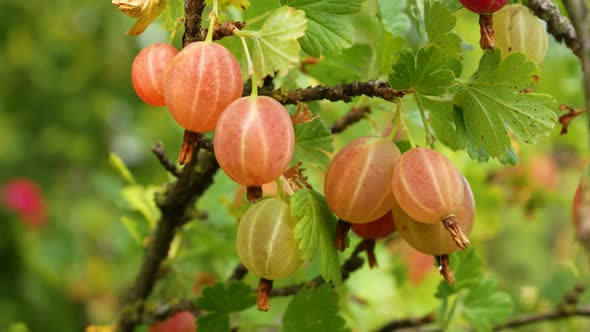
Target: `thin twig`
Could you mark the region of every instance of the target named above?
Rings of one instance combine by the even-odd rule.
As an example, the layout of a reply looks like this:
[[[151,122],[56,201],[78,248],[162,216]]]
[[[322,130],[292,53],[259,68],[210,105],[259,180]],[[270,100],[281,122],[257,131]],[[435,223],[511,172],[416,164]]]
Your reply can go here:
[[[246,267],[242,264],[240,262],[234,269],[232,273],[232,274],[228,280],[229,281],[238,281],[243,279],[246,275],[248,271]]]
[[[528,314],[516,317],[503,324],[494,327],[494,331],[499,331],[534,324],[545,321],[552,321],[559,320],[571,317],[590,317],[590,306],[585,306],[587,307],[583,307],[571,310],[560,310],[543,313]]]
[[[178,178],[181,174],[181,170],[169,159],[166,153],[162,144],[163,143],[157,143],[155,146],[151,147],[151,150],[157,158],[162,165],[169,173]]]
[[[287,296],[295,294],[302,289],[314,288],[326,283],[322,276],[318,276],[313,279],[309,281],[293,285],[283,287],[279,288],[274,288],[271,293],[271,297],[283,296]],[[358,252],[355,250],[351,256],[342,264],[341,268],[342,280],[345,281],[349,277],[351,273],[359,269],[363,266],[364,262],[362,258],[358,256]]]
[[[535,15],[547,22],[547,31],[554,36],[558,42],[563,42],[571,49],[573,53],[579,56],[580,48],[576,31],[568,18],[560,14],[559,9],[552,0],[528,0],[527,6],[532,10]]]
[[[341,132],[351,125],[362,120],[365,116],[371,112],[371,109],[367,106],[359,108],[354,107],[342,117],[334,122],[334,123],[330,128],[332,134],[340,133]]]
[[[431,324],[435,321],[435,317],[434,313],[430,313],[424,316],[420,317],[403,318],[397,320],[393,320],[386,324],[384,326],[377,330],[377,332],[386,332],[413,327],[419,327],[425,325]]]

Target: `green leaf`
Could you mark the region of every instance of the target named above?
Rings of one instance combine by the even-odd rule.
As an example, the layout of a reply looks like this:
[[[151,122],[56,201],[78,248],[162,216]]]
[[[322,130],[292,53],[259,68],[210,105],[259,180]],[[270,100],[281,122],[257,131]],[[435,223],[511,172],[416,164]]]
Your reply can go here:
[[[273,11],[254,18],[247,22],[247,27],[249,22],[254,22],[266,18],[265,22],[259,30],[251,30],[245,29],[240,31],[238,35],[252,39],[254,43],[254,47],[251,51],[253,55],[253,63],[255,75],[260,79],[268,75],[274,77],[276,71],[283,76],[290,68],[299,62],[300,43],[296,40],[304,35],[306,28],[306,22],[305,13],[301,10],[297,10],[291,7],[284,6]]]
[[[442,100],[426,97],[427,96],[418,95],[425,110],[428,112],[430,121],[430,126],[433,131],[437,141],[454,150],[460,150],[464,148],[459,146],[458,141],[458,136],[455,124],[454,118],[453,105],[451,101]]]
[[[455,76],[459,76],[462,72],[461,39],[453,30],[456,24],[456,18],[452,15],[451,11],[442,4],[438,2],[427,1],[424,6],[424,20],[425,32],[428,38],[427,43],[430,45],[434,44],[442,48],[448,59],[447,67],[454,72]]]
[[[513,303],[511,297],[506,293],[498,291],[494,280],[484,278],[479,284],[471,288],[464,301],[463,308],[465,317],[469,322],[471,326],[475,327],[475,331],[491,331],[493,326],[506,320],[513,313]]]
[[[297,162],[300,161],[318,166],[323,169],[327,169],[330,160],[326,153],[334,151],[333,142],[333,137],[330,130],[326,126],[322,120],[318,117],[313,121],[305,123],[297,124],[294,126],[295,136],[295,147],[293,160]]]
[[[180,0],[166,0],[166,6],[160,15],[157,20],[160,24],[161,28],[166,31],[171,31],[178,26],[177,20],[184,17],[184,1]]]
[[[483,267],[481,259],[472,247],[464,250],[456,252],[450,255],[449,254],[451,270],[456,280],[455,284],[449,285],[446,281],[442,280],[440,282],[435,296],[442,299],[480,282],[483,275]]]
[[[226,332],[230,331],[230,318],[228,313],[218,312],[214,312],[202,316],[197,319],[198,332]]]
[[[395,36],[402,36],[406,34],[409,30],[411,26],[410,20],[408,16],[405,12],[405,9],[407,4],[407,0],[399,0],[395,1],[387,0],[379,0],[379,3],[381,20],[386,30],[390,32]]]
[[[218,0],[218,10],[224,10],[229,8],[230,7],[234,7],[239,10],[244,11],[248,9],[250,5],[249,1],[247,0]],[[206,0],[206,5],[212,7],[213,3],[213,0]]]
[[[197,299],[197,305],[200,309],[208,311],[213,311],[221,313],[225,313],[238,312],[246,309],[254,305],[257,299],[256,295],[252,292],[250,287],[241,282],[233,282],[227,285],[223,283],[217,283],[213,286],[205,287],[203,290],[202,296]]]
[[[327,205],[324,196],[314,190],[303,189],[296,192],[291,198],[291,215],[299,220],[294,230],[295,238],[300,240],[300,257],[304,260],[311,260],[319,251],[320,261],[320,272],[323,278],[327,281],[331,281],[336,285],[340,285],[342,281],[339,258],[335,245],[335,227],[337,219],[332,213]]]
[[[110,153],[109,158],[109,162],[113,168],[117,171],[122,178],[123,179],[130,184],[135,184],[136,182],[132,174],[118,155],[114,153]]]
[[[500,49],[493,52],[486,52],[482,58],[478,69],[468,81],[460,81],[460,87],[455,98],[456,103],[461,106],[466,136],[471,146],[469,152],[481,157],[477,160],[487,160],[486,155],[492,158],[499,158],[505,161],[510,160],[511,143],[508,134],[509,128],[522,141],[526,143],[533,143],[538,136],[548,134],[554,127],[556,120],[556,114],[552,111],[555,101],[550,95],[535,93],[523,93],[519,91],[534,85],[532,77],[540,72],[534,61],[528,61],[523,53],[513,53],[502,62]]]
[[[120,191],[123,198],[132,209],[141,213],[148,222],[151,230],[155,229],[156,223],[160,216],[160,211],[155,203],[155,197],[156,193],[159,188],[154,186],[146,187],[137,185],[135,186],[127,186]]]
[[[293,297],[286,310],[283,319],[282,332],[297,332],[301,331],[312,332],[323,332],[327,331],[334,332],[346,332],[351,330],[345,326],[345,320],[338,314],[339,310],[338,303],[338,295],[330,285],[324,284],[317,288],[308,290],[304,289],[300,291]]]
[[[414,90],[419,93],[425,95],[440,95],[446,93],[453,82],[454,76],[453,71],[446,69],[447,59],[443,51],[440,47],[434,45],[430,45],[419,50],[416,58],[408,51],[401,52],[398,60],[393,66],[393,73],[390,74],[389,81],[392,87],[399,90]]]
[[[307,18],[307,30],[304,36],[300,40],[303,50],[310,55],[316,58],[325,53],[333,55],[338,54],[344,49],[351,47],[353,44],[353,27],[347,16],[359,12],[363,0],[282,0],[282,3],[304,11]]]
[[[461,3],[459,1],[455,0],[441,0],[440,3],[445,7],[452,12],[456,11],[462,8],[463,7]]]

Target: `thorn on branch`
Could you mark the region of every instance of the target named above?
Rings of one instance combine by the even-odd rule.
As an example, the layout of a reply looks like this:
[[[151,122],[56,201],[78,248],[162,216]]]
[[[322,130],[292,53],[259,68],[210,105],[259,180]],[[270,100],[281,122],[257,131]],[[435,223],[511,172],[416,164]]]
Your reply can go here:
[[[568,130],[568,128],[572,120],[577,117],[586,112],[588,111],[586,110],[577,110],[569,106],[561,104],[558,110],[562,111],[566,110],[569,112],[559,117],[559,121],[562,126],[562,128],[560,134],[563,135],[567,134]]]
[[[163,167],[171,174],[175,177],[179,177],[181,173],[181,170],[171,161],[170,160],[167,155],[162,144],[163,143],[157,143],[155,146],[151,147],[151,150],[157,158]]]

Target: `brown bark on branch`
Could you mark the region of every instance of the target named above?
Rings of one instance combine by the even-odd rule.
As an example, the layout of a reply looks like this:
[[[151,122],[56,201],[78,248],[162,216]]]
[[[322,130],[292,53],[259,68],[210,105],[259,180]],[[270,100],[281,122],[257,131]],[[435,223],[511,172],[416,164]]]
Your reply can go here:
[[[376,331],[379,332],[384,332],[395,331],[400,329],[404,329],[412,327],[418,327],[422,326],[427,325],[435,321],[435,317],[434,313],[431,313],[421,317],[401,318],[403,319],[393,320]]]
[[[263,87],[259,91],[259,95],[265,95],[270,96],[283,104],[296,104],[299,102],[306,102],[318,100],[340,101],[351,102],[353,97],[364,95],[371,97],[379,97],[385,100],[392,101],[404,96],[407,92],[393,89],[388,82],[376,80],[372,80],[364,82],[356,81],[351,83],[335,85],[336,86],[321,86],[321,85],[299,89],[291,90],[280,89],[272,90]],[[244,88],[243,95],[245,96],[250,94],[250,87],[249,85]]]
[[[494,331],[500,331],[538,323],[546,321],[552,321],[559,320],[572,317],[590,317],[590,306],[586,306],[588,307],[584,307],[571,310],[559,310],[550,312],[529,314],[516,317],[501,325],[494,327]]]
[[[213,176],[219,167],[211,153],[201,149],[197,146],[193,158],[183,169],[178,180],[170,185],[165,196],[158,205],[162,213],[161,217],[146,249],[143,261],[133,286],[125,299],[121,316],[117,325],[117,332],[131,332],[142,315],[144,302],[150,294],[155,284],[158,271],[163,260],[167,257],[169,248],[177,229],[183,224],[192,212],[193,206],[197,198],[212,184]]]
[[[571,49],[573,53],[579,56],[580,48],[576,31],[567,17],[561,15],[557,6],[550,0],[529,0],[527,5],[533,12],[536,16],[547,22],[547,31],[554,36],[558,42],[563,42]]]
[[[371,109],[367,106],[359,108],[354,107],[347,113],[342,117],[334,122],[334,123],[330,128],[332,134],[340,133],[341,132],[351,125],[365,118],[366,114],[371,113]]]
[[[585,87],[585,99],[586,101],[585,106],[586,110],[590,110],[590,11],[585,0],[564,0],[563,2],[567,10],[578,37],[580,48],[578,55],[582,64],[583,76]],[[589,117],[587,126],[590,128],[590,119]]]

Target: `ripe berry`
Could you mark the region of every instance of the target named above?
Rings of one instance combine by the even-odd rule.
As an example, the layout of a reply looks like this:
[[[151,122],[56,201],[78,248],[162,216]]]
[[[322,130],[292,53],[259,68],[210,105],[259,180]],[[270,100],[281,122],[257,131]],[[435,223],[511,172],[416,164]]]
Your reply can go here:
[[[237,61],[230,51],[221,45],[210,42],[196,42],[190,44],[180,51],[167,69],[164,87],[164,94],[167,107],[174,119],[183,127],[189,131],[202,133],[212,131],[215,127],[219,117],[224,109],[242,95],[243,81],[241,70]]]
[[[353,232],[360,236],[361,238],[366,239],[375,240],[387,237],[395,231],[396,227],[391,210],[387,212],[381,217],[371,222],[362,224],[352,224],[351,228]]]
[[[266,183],[273,181],[286,170],[292,157],[295,144],[295,136],[293,126],[287,110],[275,99],[265,96],[249,96],[240,98],[227,107],[219,119],[215,132],[214,143],[215,156],[220,166],[228,176],[238,183],[247,186],[260,186]]]
[[[164,320],[154,324],[150,326],[148,332],[195,332],[197,328],[196,323],[195,317],[190,311],[184,310],[185,311],[180,311]]]
[[[392,184],[393,193],[398,204],[411,218],[424,223],[434,224],[442,222],[449,231],[458,246],[462,249],[468,246],[469,242],[458,226],[456,220],[456,215],[460,211],[464,195],[463,178],[454,166],[451,161],[441,154],[433,150],[425,148],[414,148],[404,153],[399,159],[395,166]]]
[[[479,14],[491,14],[499,10],[507,4],[508,0],[460,0],[464,7],[473,12]]]
[[[394,199],[392,189],[390,184],[392,179],[394,165],[400,154],[399,150],[391,140],[379,137],[362,137],[351,142],[336,154],[332,160],[325,177],[324,190],[327,203],[336,216],[350,223],[367,223],[377,219],[382,216],[389,210]]]
[[[495,35],[496,46],[502,50],[503,58],[514,52],[520,52],[525,53],[527,57],[539,64],[543,61],[548,49],[548,38],[546,30],[540,20],[525,6],[518,4],[512,4],[504,7],[493,15],[493,23]]]
[[[156,106],[165,106],[164,93],[163,89],[166,69],[178,52],[178,50],[171,45],[166,43],[157,43],[142,49],[135,58],[132,65],[131,76],[133,86],[138,96],[146,103]]]
[[[393,209],[393,215],[396,221],[397,229],[399,233],[406,242],[415,249],[423,253],[436,256],[439,256],[452,253],[459,249],[450,235],[441,223],[430,224],[417,221],[411,217],[401,208],[397,202],[394,202]],[[458,224],[464,234],[470,235],[473,225],[475,216],[475,201],[469,185],[465,178],[463,178],[463,187],[464,193],[462,202],[460,207],[457,211],[456,218]]]

